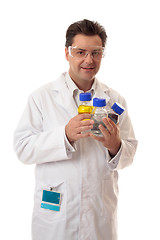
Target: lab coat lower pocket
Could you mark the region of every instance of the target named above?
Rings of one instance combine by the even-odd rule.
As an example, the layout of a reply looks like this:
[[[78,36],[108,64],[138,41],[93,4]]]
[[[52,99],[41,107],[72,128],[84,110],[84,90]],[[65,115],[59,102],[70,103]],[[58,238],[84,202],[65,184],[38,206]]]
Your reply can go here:
[[[61,181],[59,182],[48,184],[41,183],[37,185],[35,192],[35,202],[33,214],[33,221],[38,224],[41,225],[47,225],[51,223],[51,224],[56,222],[65,220],[66,218],[66,200],[67,196],[66,189],[66,182]],[[47,209],[41,208],[43,190],[49,190],[51,187],[53,191],[61,193],[60,211],[55,211]]]
[[[117,211],[118,193],[118,187],[117,178],[113,178],[109,179],[104,179],[102,183],[102,197],[104,209],[103,210],[104,215],[108,218],[113,219],[116,215]]]

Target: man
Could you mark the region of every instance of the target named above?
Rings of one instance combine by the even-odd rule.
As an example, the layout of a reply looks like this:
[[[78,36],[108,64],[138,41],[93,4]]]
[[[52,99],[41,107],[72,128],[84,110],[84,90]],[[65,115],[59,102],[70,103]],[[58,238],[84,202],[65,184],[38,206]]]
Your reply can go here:
[[[103,121],[108,130],[101,125],[99,127],[104,137],[96,137],[89,131],[93,126],[93,121],[90,114],[83,114],[77,115],[77,111],[80,92],[91,92],[92,97],[98,97],[105,98],[107,102],[107,109],[110,109],[114,102],[118,102],[126,108],[125,100],[116,92],[97,80],[95,76],[100,68],[101,60],[104,55],[104,49],[107,36],[103,27],[96,22],[92,22],[88,20],[83,20],[70,25],[66,33],[66,45],[65,52],[66,58],[69,63],[69,69],[68,73],[64,73],[55,81],[44,86],[33,93],[29,98],[27,106],[18,126],[15,132],[14,146],[19,159],[26,164],[36,164],[35,175],[36,175],[35,198],[32,225],[32,240],[39,240],[116,240],[117,236],[116,215],[118,191],[118,175],[117,170],[121,169],[131,164],[136,150],[137,142],[135,138],[132,126],[126,109],[120,118],[119,125],[115,125],[110,119],[104,117]]]

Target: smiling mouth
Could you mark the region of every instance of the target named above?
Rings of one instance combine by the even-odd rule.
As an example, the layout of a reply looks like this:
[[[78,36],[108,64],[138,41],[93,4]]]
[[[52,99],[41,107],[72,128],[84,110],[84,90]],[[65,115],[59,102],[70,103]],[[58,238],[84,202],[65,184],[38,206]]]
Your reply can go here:
[[[93,70],[95,68],[93,67],[81,67],[82,69],[87,70]]]

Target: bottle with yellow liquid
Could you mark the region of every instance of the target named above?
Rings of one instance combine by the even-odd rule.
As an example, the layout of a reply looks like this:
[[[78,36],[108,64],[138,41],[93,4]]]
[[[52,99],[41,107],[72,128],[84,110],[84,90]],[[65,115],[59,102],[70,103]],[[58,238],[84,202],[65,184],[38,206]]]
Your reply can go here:
[[[92,97],[90,92],[85,92],[87,93],[81,93],[79,94],[80,104],[78,108],[78,114],[87,113],[91,114],[89,113],[91,113],[93,108],[91,102]]]

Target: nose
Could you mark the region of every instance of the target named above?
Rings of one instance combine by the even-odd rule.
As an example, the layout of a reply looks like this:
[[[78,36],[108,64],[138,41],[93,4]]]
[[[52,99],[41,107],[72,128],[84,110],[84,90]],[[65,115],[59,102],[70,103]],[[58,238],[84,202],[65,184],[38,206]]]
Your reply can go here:
[[[90,63],[89,64],[93,63],[93,58],[92,53],[87,53],[85,59],[84,59],[86,63]]]

